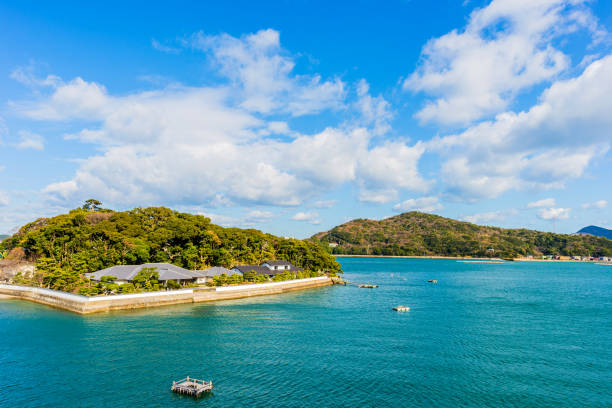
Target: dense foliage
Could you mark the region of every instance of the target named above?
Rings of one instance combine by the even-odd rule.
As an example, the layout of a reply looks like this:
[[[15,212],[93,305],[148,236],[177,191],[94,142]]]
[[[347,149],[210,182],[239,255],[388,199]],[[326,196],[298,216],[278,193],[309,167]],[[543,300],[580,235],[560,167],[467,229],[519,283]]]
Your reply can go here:
[[[317,234],[311,239],[325,244],[333,242],[340,244],[331,250],[334,254],[345,254],[415,256],[427,255],[448,256],[502,257],[515,257],[531,255],[538,256],[543,255],[612,256],[612,240],[591,236],[572,235],[548,233],[524,229],[507,229],[477,225],[419,212],[410,212],[379,221],[363,219],[354,220],[336,227],[326,232]]]
[[[281,238],[252,229],[224,228],[210,223],[209,219],[203,216],[177,212],[163,207],[137,208],[131,211],[117,212],[101,209],[98,202],[88,202],[84,207],[53,218],[42,218],[24,226],[16,234],[0,243],[0,253],[22,248],[25,258],[37,264],[36,283],[60,290],[75,291],[87,284],[83,274],[120,264],[140,264],[150,262],[167,262],[189,269],[202,269],[212,266],[232,267],[237,264],[258,264],[268,259],[284,259],[309,271],[340,271],[340,265],[319,245],[311,241]]]

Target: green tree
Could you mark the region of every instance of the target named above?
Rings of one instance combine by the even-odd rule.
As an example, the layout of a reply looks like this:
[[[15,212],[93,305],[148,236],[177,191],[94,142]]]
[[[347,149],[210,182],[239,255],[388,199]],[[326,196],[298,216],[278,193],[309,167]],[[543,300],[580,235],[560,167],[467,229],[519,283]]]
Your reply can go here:
[[[84,210],[93,211],[99,211],[103,208],[101,208],[102,202],[99,201],[95,199],[87,199],[82,207]]]
[[[159,282],[158,284],[159,274],[156,268],[142,268],[134,277],[132,280],[135,288],[144,291],[152,291],[159,290]]]

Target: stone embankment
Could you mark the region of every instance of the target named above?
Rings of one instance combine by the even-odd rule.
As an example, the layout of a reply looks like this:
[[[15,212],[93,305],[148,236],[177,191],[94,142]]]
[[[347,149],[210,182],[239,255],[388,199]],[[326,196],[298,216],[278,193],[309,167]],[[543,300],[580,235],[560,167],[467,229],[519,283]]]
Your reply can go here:
[[[0,284],[0,297],[5,296],[26,300],[47,305],[81,314],[85,314],[125,309],[131,309],[185,303],[235,299],[256,296],[276,294],[331,285],[333,281],[327,277],[310,278],[286,281],[207,288],[194,288],[177,290],[105,296],[89,297],[47,289],[12,285]]]

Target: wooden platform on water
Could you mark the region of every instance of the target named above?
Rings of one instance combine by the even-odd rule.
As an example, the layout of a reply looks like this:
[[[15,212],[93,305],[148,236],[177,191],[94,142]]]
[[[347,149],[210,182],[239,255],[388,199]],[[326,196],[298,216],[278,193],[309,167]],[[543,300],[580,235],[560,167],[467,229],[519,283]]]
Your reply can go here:
[[[213,384],[211,380],[209,382],[188,377],[178,381],[173,381],[171,389],[173,392],[192,396],[196,398],[200,397],[200,395],[204,393],[209,392],[213,389]]]

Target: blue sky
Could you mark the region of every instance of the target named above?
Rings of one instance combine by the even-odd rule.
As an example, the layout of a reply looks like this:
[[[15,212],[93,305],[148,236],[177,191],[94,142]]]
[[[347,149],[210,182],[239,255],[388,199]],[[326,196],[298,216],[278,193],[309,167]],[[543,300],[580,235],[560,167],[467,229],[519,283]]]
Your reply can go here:
[[[612,125],[612,3],[602,1],[520,0],[432,1],[334,2],[303,1],[208,3],[105,2],[103,6],[69,2],[42,4],[4,0],[0,6],[0,154],[0,234],[39,217],[62,213],[93,196],[117,211],[138,206],[160,205],[209,216],[220,225],[251,227],[284,236],[304,237],[354,218],[383,218],[414,209],[482,224],[572,233],[589,223],[612,228],[611,157]]]

